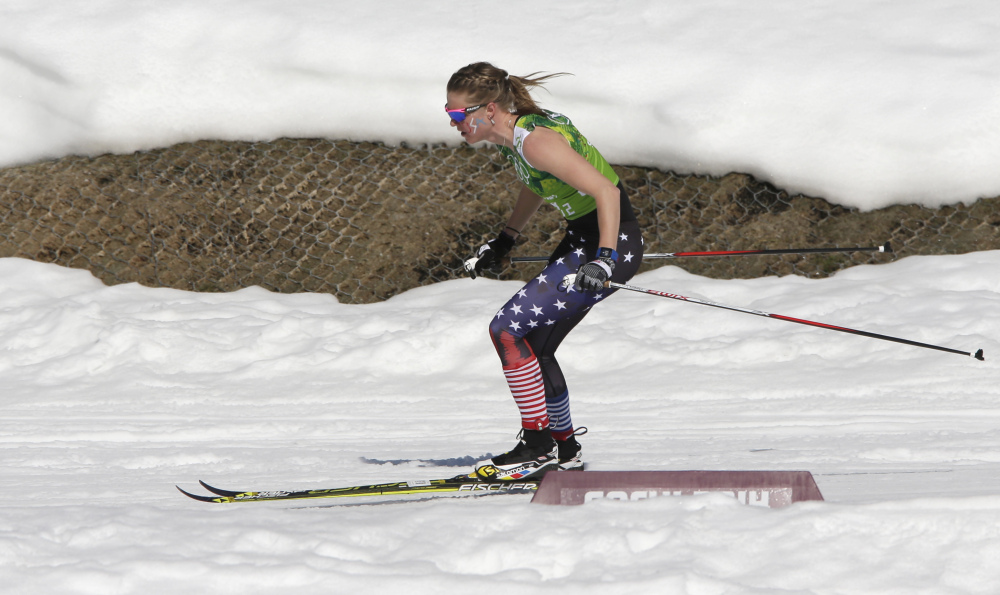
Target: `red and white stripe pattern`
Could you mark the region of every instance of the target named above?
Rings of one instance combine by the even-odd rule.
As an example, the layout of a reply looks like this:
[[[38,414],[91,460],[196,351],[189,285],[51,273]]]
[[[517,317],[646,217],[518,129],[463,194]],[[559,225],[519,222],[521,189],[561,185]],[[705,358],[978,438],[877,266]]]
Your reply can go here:
[[[540,430],[549,426],[549,419],[546,406],[544,385],[538,361],[534,356],[518,365],[503,369],[505,376],[513,397],[519,409],[523,428],[534,430]]]

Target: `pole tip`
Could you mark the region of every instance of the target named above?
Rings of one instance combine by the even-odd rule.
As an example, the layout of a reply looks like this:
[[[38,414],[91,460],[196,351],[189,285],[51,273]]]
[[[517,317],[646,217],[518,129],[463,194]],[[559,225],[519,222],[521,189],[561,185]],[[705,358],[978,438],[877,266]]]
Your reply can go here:
[[[975,359],[982,361],[986,361],[984,359],[984,354],[983,349],[979,349],[974,355]]]
[[[881,247],[880,251],[886,253],[892,253],[893,251],[892,247],[888,241]]]

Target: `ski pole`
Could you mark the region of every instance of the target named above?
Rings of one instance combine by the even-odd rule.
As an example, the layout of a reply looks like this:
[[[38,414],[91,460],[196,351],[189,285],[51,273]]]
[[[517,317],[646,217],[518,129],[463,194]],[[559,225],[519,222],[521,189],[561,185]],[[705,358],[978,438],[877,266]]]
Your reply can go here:
[[[687,257],[726,256],[759,255],[804,254],[848,252],[870,252],[893,253],[890,242],[886,242],[882,245],[873,247],[827,248],[778,249],[770,250],[763,249],[759,250],[716,251],[688,252],[650,253],[643,255],[643,259],[667,259]],[[550,257],[542,256],[529,256],[527,257],[514,257],[509,260],[513,263],[520,262],[530,262],[547,261]]]
[[[708,306],[806,325],[883,340],[973,357],[978,360],[984,361],[983,349],[979,349],[975,354],[945,347],[918,342],[824,323],[811,321],[752,309],[732,306],[685,296],[607,281],[604,287],[621,289],[663,297],[676,300]],[[561,283],[565,286],[571,286],[575,279],[575,275],[567,275]]]

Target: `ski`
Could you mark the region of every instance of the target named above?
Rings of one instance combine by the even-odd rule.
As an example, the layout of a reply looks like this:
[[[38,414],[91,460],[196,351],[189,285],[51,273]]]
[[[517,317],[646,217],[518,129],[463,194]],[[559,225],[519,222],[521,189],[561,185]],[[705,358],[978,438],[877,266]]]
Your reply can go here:
[[[175,485],[181,493],[197,501],[213,503],[230,503],[354,497],[404,495],[445,495],[468,496],[494,494],[516,494],[535,493],[542,478],[516,481],[490,481],[479,479],[473,474],[464,474],[445,479],[416,480],[325,489],[316,489],[293,491],[234,491],[217,488],[202,481],[198,482],[214,496],[195,495]]]

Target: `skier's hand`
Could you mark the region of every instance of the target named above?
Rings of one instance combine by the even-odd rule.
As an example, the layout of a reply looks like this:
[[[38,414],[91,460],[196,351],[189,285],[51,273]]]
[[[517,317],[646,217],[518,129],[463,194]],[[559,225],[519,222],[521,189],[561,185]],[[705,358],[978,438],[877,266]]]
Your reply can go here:
[[[596,259],[581,266],[578,270],[574,283],[574,289],[592,292],[597,292],[604,289],[604,283],[608,281],[613,273],[618,256],[616,252],[610,248],[602,247],[599,251]]]
[[[515,244],[515,239],[502,231],[496,238],[479,247],[473,257],[465,261],[465,268],[469,275],[474,279],[481,274],[484,269],[491,269],[498,265],[503,258],[508,254]]]

